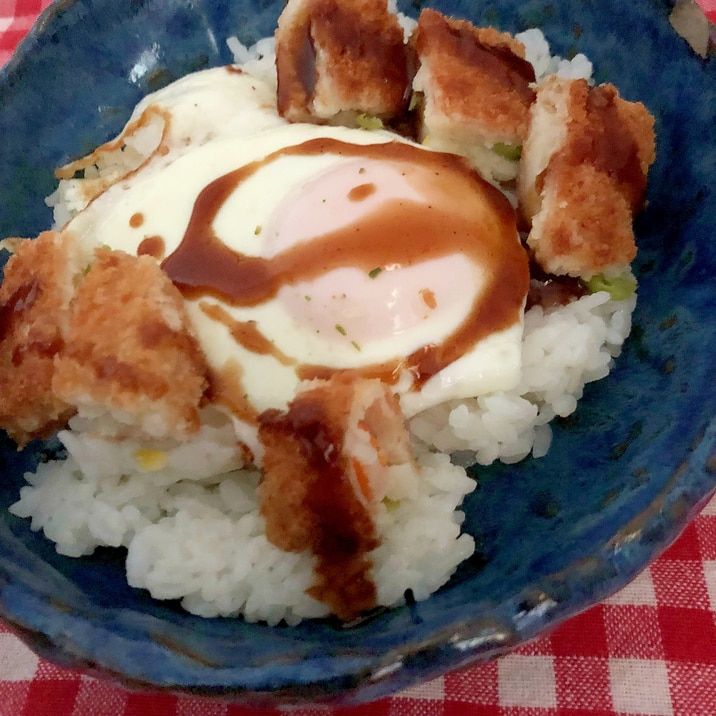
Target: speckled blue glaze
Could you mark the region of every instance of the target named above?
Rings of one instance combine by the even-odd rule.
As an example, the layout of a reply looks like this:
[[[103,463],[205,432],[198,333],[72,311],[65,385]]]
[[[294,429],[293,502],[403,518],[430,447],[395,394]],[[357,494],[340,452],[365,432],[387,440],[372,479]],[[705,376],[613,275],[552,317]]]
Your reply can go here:
[[[479,549],[445,588],[425,602],[388,611],[348,631],[324,620],[290,628],[270,628],[234,620],[202,620],[183,613],[175,604],[155,602],[123,581],[122,555],[102,550],[78,561],[58,556],[49,543],[7,512],[22,483],[22,472],[53,451],[53,445],[34,445],[18,455],[9,441],[0,438],[0,613],[45,657],[137,686],[218,695],[255,705],[292,701],[363,702],[447,671],[504,653],[621,587],[676,537],[716,486],[716,321],[714,224],[716,220],[716,63],[695,57],[667,23],[669,4],[658,0],[543,1],[503,0],[476,5],[470,0],[436,0],[434,7],[514,32],[538,23],[559,54],[583,50],[594,62],[598,81],[613,81],[627,98],[642,100],[657,117],[658,158],[651,175],[648,210],[638,219],[640,299],[633,336],[610,379],[589,387],[575,416],[558,423],[552,450],[545,459],[480,470],[478,490],[466,501],[466,529],[476,537]],[[224,38],[235,33],[247,44],[273,31],[281,0],[154,0],[62,0],[49,10],[0,76],[0,235],[34,235],[52,220],[42,200],[54,187],[52,169],[116,134],[142,95],[189,71],[230,61]],[[417,13],[420,1],[402,3],[404,12]]]

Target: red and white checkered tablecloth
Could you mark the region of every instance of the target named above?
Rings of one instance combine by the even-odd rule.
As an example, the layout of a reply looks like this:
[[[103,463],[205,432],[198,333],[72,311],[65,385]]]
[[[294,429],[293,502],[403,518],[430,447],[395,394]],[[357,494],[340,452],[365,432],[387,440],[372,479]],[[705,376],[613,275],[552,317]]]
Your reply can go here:
[[[0,66],[4,65],[10,57],[16,46],[32,26],[40,12],[51,4],[51,0],[0,0]]]
[[[673,716],[716,716],[716,499],[709,504],[668,551],[620,593],[561,626],[550,636],[541,638],[496,661],[445,676],[374,703],[352,709],[300,708],[290,711],[295,716],[618,716],[628,715]],[[0,623],[0,716],[243,716],[287,713],[279,710],[260,711],[187,696],[141,694],[61,668],[38,658]]]
[[[563,625],[550,636],[542,638],[497,661],[446,676],[378,702],[354,709],[300,708],[290,712],[296,716],[462,716],[716,716],[716,498],[687,529],[674,546],[620,593]],[[128,692],[122,687],[61,668],[36,656],[0,622],[0,716],[244,716],[285,712],[260,711],[192,697]],[[0,0],[0,66],[6,61],[38,15],[52,0]],[[713,12],[716,0],[700,0],[707,11]]]

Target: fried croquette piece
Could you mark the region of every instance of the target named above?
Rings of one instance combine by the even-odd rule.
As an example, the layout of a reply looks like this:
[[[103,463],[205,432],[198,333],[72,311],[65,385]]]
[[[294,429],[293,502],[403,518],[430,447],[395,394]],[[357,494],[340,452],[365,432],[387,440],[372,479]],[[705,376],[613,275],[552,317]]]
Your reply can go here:
[[[387,11],[387,0],[290,0],[279,18],[276,34],[276,62],[278,85],[278,112],[289,121],[326,123],[331,120],[351,124],[360,113],[383,119],[389,119],[402,113],[406,106],[411,74],[408,48],[396,16]]]
[[[15,252],[5,265],[3,282],[0,286],[0,425],[20,447],[36,437],[47,437],[66,422],[74,411],[68,403],[54,394],[51,388],[54,357],[65,345],[70,303],[76,278],[83,272],[76,242],[71,237],[55,232],[45,232],[33,240],[12,241]]]
[[[588,278],[601,273],[617,273],[628,266],[637,254],[632,225],[634,216],[643,206],[648,170],[655,157],[654,119],[643,104],[623,100],[613,85],[590,87],[585,80],[567,80],[551,76],[539,87],[537,99],[533,107],[530,132],[524,145],[518,187],[520,210],[525,220],[532,223],[527,242],[541,268],[548,272]]]
[[[501,33],[492,28],[478,28],[466,21],[451,19],[434,10],[426,9],[421,12],[413,39],[420,66],[413,81],[413,90],[422,98],[420,138],[431,148],[466,154],[484,175],[502,180],[512,179],[516,174],[516,159],[529,127],[529,109],[536,95],[530,84],[535,81],[534,68],[526,61],[524,45],[507,33]]]
[[[174,437],[181,438],[196,431],[199,426],[198,410],[206,385],[206,367],[204,357],[190,330],[181,294],[153,259],[147,256],[135,257],[119,251],[98,249],[94,261],[72,302],[65,348],[57,357],[52,387],[56,395],[66,402],[77,407],[79,416],[88,418],[109,417],[122,434],[148,435],[155,438]]]
[[[261,512],[266,521],[266,533],[270,541],[282,549],[295,552],[310,551],[316,556],[315,581],[307,593],[326,604],[340,619],[347,621],[376,605],[376,589],[370,573],[372,565],[369,555],[380,543],[374,520],[375,508],[385,496],[392,478],[391,468],[405,466],[410,476],[413,470],[406,430],[397,400],[387,387],[378,380],[357,380],[340,374],[298,394],[287,411],[270,410],[261,415],[259,435],[265,449],[264,473],[260,489]]]

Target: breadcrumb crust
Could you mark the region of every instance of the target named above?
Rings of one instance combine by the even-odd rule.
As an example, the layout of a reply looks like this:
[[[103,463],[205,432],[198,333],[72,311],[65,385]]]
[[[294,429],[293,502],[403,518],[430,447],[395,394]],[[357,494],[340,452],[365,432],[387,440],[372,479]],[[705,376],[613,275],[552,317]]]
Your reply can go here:
[[[282,549],[295,552],[309,551],[316,556],[315,581],[308,593],[328,605],[340,619],[349,620],[376,605],[377,594],[371,573],[372,564],[368,553],[380,545],[373,514],[382,497],[387,479],[385,470],[396,464],[412,464],[405,424],[396,399],[388,387],[378,380],[360,380],[339,372],[329,380],[317,383],[298,394],[285,413],[272,409],[261,416],[260,438],[266,449],[260,495],[261,512],[265,520],[267,539]]]
[[[403,33],[395,15],[388,12],[386,0],[292,0],[281,15],[276,33],[276,61],[278,84],[278,111],[288,121],[324,122],[344,112],[362,113],[387,119],[401,113],[407,104],[407,92],[410,80],[409,56]]]
[[[528,131],[530,106],[536,96],[529,84],[535,80],[533,68],[525,59],[524,45],[507,33],[500,32],[491,27],[479,28],[464,20],[451,19],[434,10],[426,9],[421,12],[413,40],[420,65],[414,88],[424,93],[425,99],[423,136],[449,132],[452,140],[462,143],[475,142],[521,144]]]
[[[48,436],[74,413],[73,407],[52,391],[55,355],[65,347],[70,301],[74,282],[80,270],[76,260],[73,241],[56,232],[44,232],[35,239],[17,242],[17,249],[4,267],[4,279],[0,287],[0,424],[20,447],[35,438]]]
[[[654,119],[643,104],[622,99],[613,85],[589,86],[585,80],[568,80],[551,76],[539,87],[529,134],[524,146],[522,168],[518,182],[518,194],[523,217],[532,224],[527,243],[541,267],[548,273],[587,277],[606,272],[617,272],[627,267],[637,254],[632,224],[634,215],[643,207],[648,169],[655,157]],[[561,132],[554,132],[554,124],[563,127]],[[533,161],[532,154],[540,156]]]
[[[206,387],[206,364],[202,353],[190,330],[182,296],[153,258],[100,249],[96,253],[96,259],[76,293],[72,304],[65,348],[57,357],[52,390],[65,401],[77,406],[81,414],[92,416],[106,414],[136,430],[156,437],[187,436],[199,428],[199,406]]]

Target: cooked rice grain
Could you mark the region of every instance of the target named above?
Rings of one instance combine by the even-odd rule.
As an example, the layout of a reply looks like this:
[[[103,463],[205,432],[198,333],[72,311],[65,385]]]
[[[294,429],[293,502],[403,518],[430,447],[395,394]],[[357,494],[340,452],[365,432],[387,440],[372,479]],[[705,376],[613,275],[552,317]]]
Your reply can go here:
[[[586,384],[606,376],[631,329],[631,316],[636,300],[635,295],[622,301],[612,301],[607,292],[598,292],[546,312],[538,305],[526,312],[522,355],[523,361],[521,382],[515,389],[442,404],[420,414],[410,421],[411,432],[429,447],[445,453],[460,452],[461,464],[478,463],[485,466],[499,459],[507,463],[518,462],[532,453],[535,458],[543,456],[551,441],[548,423],[557,415],[564,417],[573,412]]]

